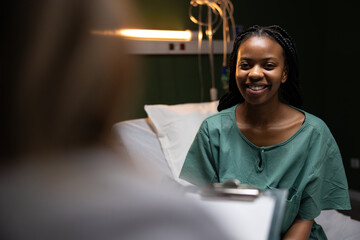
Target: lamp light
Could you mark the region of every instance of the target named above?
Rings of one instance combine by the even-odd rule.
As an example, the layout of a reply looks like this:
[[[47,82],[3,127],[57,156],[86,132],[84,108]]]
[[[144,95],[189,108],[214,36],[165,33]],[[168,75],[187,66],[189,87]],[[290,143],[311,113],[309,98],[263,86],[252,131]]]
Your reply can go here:
[[[189,30],[182,31],[166,30],[162,30],[140,29],[118,29],[120,30],[106,31],[93,31],[94,34],[109,35],[121,36],[126,38],[138,40],[163,41],[190,41],[192,38],[192,32]]]

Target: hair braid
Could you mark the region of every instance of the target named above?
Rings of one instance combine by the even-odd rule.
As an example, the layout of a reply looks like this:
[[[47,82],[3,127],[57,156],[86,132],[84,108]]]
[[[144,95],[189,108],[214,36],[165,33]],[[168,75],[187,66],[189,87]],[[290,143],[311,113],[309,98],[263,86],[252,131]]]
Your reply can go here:
[[[251,34],[257,30],[258,26],[253,26],[253,27],[246,30],[239,34],[236,38],[233,45],[233,50],[230,56],[229,61],[229,66],[230,70],[229,77],[230,78],[229,85],[229,92],[228,92],[220,98],[219,104],[217,109],[220,111],[231,107],[238,103],[240,103],[244,101],[243,97],[240,93],[236,83],[236,70],[238,51],[240,45],[244,40],[249,38],[249,37],[253,35]]]
[[[288,72],[288,79],[285,83],[281,85],[280,90],[280,95],[287,103],[296,107],[302,107],[302,98],[300,94],[299,75],[298,65],[298,61],[296,49],[294,42],[289,34],[285,30],[278,26],[274,25],[269,27],[270,31],[269,36],[272,36],[282,47],[284,51],[285,58],[285,62],[289,69]]]

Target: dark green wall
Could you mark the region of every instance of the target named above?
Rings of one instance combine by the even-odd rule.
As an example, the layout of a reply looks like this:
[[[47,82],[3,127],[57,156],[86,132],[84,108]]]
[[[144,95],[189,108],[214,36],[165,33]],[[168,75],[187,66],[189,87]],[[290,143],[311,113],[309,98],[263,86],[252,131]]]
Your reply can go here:
[[[350,157],[360,157],[359,139],[360,135],[359,100],[360,81],[358,73],[358,58],[360,54],[358,18],[355,2],[348,3],[348,1],[333,3],[326,1],[294,1],[276,0],[272,1],[256,0],[233,0],[235,11],[236,24],[248,27],[254,24],[263,25],[279,24],[285,28],[293,37],[297,46],[300,60],[301,83],[305,104],[304,109],[320,117],[327,123],[338,143],[342,153],[351,188],[360,189],[360,177],[359,170],[350,169]],[[143,104],[173,104],[200,101],[200,84],[198,76],[198,63],[196,54],[188,56],[182,55],[175,56],[167,55],[160,56],[149,56],[139,57],[142,63],[142,81],[144,90],[130,118],[144,117]],[[137,0],[142,18],[142,23],[139,27],[177,30],[190,29],[196,30],[197,26],[190,21],[188,15],[189,1],[185,0]],[[205,81],[205,101],[209,100],[210,77],[208,57],[204,55],[202,59],[203,72]],[[215,58],[216,66],[215,71],[221,96],[222,92],[220,84],[221,56],[217,54]]]

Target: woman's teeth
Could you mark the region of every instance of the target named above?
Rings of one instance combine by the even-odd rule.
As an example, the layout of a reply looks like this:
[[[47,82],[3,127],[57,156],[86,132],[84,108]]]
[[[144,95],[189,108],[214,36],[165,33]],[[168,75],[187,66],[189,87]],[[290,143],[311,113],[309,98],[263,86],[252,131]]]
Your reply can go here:
[[[265,89],[267,86],[265,85],[247,85],[247,87],[254,91],[257,91]]]

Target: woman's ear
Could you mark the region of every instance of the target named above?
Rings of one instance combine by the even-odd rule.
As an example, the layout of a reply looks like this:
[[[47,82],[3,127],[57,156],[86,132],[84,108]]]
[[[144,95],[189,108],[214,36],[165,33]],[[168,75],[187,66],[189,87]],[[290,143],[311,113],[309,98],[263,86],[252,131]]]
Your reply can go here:
[[[288,77],[289,67],[287,66],[285,66],[283,71],[282,76],[281,83],[285,83]]]

